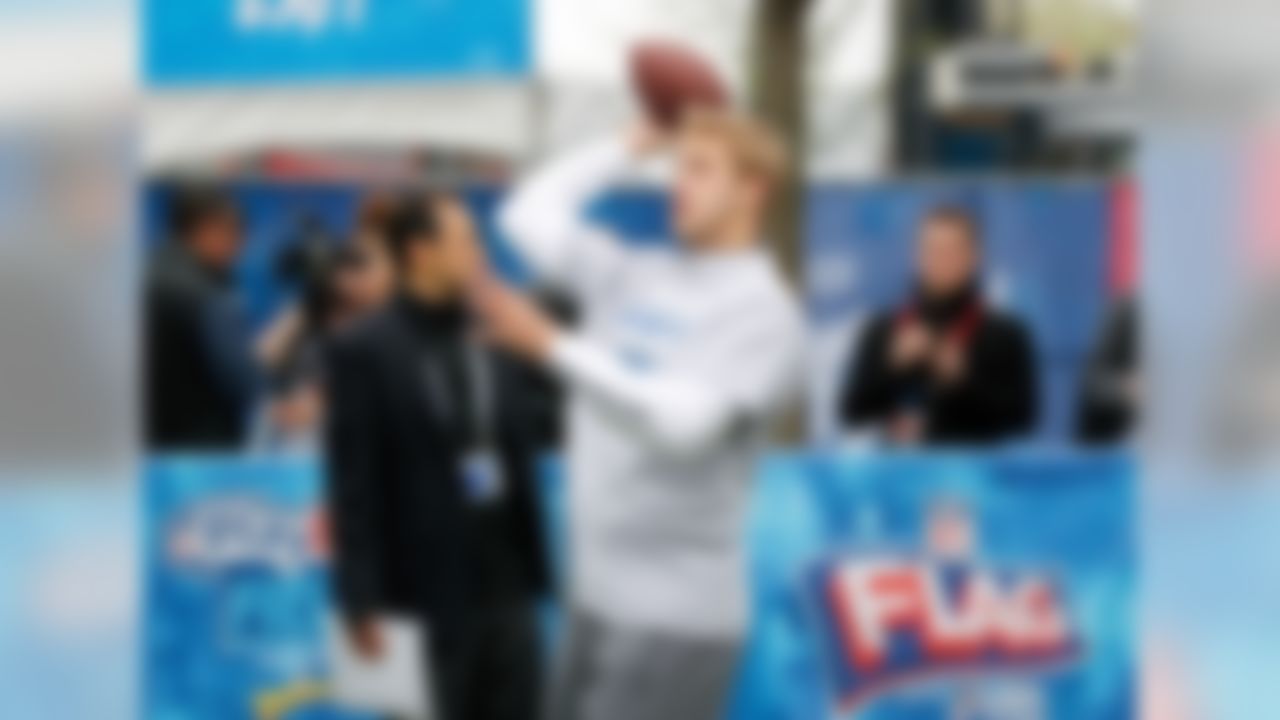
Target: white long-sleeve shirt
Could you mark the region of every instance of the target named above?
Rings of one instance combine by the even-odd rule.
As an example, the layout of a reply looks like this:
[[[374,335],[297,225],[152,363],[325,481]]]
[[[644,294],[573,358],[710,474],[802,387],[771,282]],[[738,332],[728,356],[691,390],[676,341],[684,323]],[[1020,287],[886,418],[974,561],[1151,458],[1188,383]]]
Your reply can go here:
[[[762,247],[722,252],[700,252],[670,244],[650,249],[632,249],[586,219],[586,205],[626,169],[628,154],[622,141],[602,142],[551,163],[520,185],[499,214],[501,228],[540,278],[573,293],[584,311],[581,329],[558,339],[550,362],[572,388],[567,472],[570,509],[572,600],[591,613],[618,622],[696,635],[737,636],[744,631],[748,617],[744,518],[755,461],[767,440],[770,421],[797,385],[804,332],[798,308]]]

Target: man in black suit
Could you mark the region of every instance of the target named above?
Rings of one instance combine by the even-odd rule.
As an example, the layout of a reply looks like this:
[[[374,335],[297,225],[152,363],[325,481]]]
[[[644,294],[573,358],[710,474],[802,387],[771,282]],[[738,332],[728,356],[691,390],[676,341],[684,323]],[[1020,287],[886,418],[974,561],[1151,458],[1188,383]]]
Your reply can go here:
[[[405,202],[395,211],[388,233],[397,264],[399,291],[387,307],[340,334],[331,344],[328,366],[329,427],[326,440],[331,520],[335,531],[337,600],[356,651],[372,659],[383,651],[378,617],[390,613],[406,614],[429,625],[427,654],[435,673],[432,683],[442,720],[526,720],[539,706],[539,652],[534,600],[548,585],[537,505],[532,437],[522,405],[521,369],[478,343],[462,295],[484,263],[466,209],[452,197],[430,197]]]
[[[234,284],[233,271],[242,246],[241,215],[232,197],[215,188],[190,186],[178,189],[172,197],[167,240],[150,258],[145,289],[146,420],[148,448],[161,451],[185,450],[226,451],[239,448],[244,442],[256,378],[246,320]]]
[[[922,221],[917,244],[915,289],[907,301],[898,308],[873,319],[858,341],[856,361],[849,368],[839,410],[848,428],[875,427],[888,442],[897,445],[978,445],[995,443],[1031,432],[1037,416],[1037,385],[1034,353],[1028,332],[1017,318],[995,310],[982,296],[979,277],[981,253],[979,229],[974,218],[963,208],[945,206],[933,209]]]

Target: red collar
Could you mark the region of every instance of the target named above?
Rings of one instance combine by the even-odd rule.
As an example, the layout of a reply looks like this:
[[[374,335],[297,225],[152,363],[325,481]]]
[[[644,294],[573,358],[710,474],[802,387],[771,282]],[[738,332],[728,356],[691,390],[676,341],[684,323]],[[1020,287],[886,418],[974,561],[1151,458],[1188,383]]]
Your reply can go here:
[[[984,310],[981,302],[974,300],[958,318],[950,323],[943,333],[947,338],[964,346],[968,345],[976,332],[984,314]],[[916,321],[919,313],[914,305],[908,305],[899,312],[895,322],[900,326]]]

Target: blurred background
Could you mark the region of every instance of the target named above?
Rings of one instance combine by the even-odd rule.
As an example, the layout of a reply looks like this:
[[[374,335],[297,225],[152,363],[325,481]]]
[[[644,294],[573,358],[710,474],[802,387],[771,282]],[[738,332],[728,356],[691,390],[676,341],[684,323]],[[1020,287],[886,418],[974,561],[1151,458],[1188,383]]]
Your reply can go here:
[[[862,717],[1232,718],[1266,714],[1276,574],[1265,567],[1277,507],[1271,460],[1280,405],[1272,389],[1275,238],[1273,8],[1257,2],[1097,0],[466,0],[197,0],[128,4],[112,0],[14,1],[0,7],[0,272],[0,714],[9,717],[342,717],[325,696],[325,550],[312,531],[321,486],[313,440],[324,409],[296,333],[378,297],[377,254],[365,240],[391,188],[457,188],[475,215],[496,269],[518,283],[526,273],[493,226],[491,211],[526,165],[581,138],[615,129],[636,111],[625,71],[628,49],[641,38],[666,37],[696,50],[727,79],[737,102],[769,118],[802,153],[772,234],[808,311],[812,336],[806,410],[757,477],[751,535],[757,617],[733,718],[826,718],[833,705],[825,619],[810,617],[801,576],[834,548],[921,545],[939,497],[970,509],[983,562],[1045,567],[1065,578],[1075,630],[1088,650],[1063,671],[1043,677],[995,672],[987,687],[933,683],[855,710]],[[999,448],[889,451],[839,421],[841,384],[868,318],[896,307],[910,289],[919,220],[938,204],[963,206],[981,222],[983,297],[1026,327],[1032,343],[1039,411],[1032,426]],[[244,383],[218,397],[221,429],[195,446],[153,428],[149,277],[181,233],[178,218],[191,206],[202,219],[235,216],[228,284],[216,300],[232,321],[215,348],[240,366]],[[598,206],[598,217],[641,243],[666,231],[661,174],[632,181]],[[1096,376],[1123,375],[1127,420],[1100,449],[1080,437],[1080,407]],[[559,389],[540,387],[547,456],[544,495],[548,517],[558,517]],[[205,421],[209,396],[178,414]],[[561,298],[543,299],[569,318]]]
[[[0,43],[6,48],[0,86],[0,327],[5,339],[0,354],[0,515],[0,608],[0,714],[17,717],[130,716],[136,708],[137,686],[140,521],[136,494],[138,469],[134,285],[138,276],[132,219],[136,138],[138,27],[131,8],[116,2],[7,2],[0,10]]]

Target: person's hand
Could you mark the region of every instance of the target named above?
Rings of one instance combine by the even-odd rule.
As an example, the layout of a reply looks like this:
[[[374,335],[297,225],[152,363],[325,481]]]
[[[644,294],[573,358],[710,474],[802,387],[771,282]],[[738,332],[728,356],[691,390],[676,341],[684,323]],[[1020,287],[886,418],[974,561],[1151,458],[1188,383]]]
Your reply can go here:
[[[930,334],[924,326],[917,322],[911,322],[895,330],[890,345],[890,364],[899,371],[917,364],[923,360],[933,342]]]
[[[967,369],[967,365],[963,346],[959,343],[954,341],[944,341],[936,350],[933,357],[933,366],[935,377],[944,385],[953,385],[963,379]]]
[[[491,278],[474,284],[469,295],[473,311],[480,322],[483,335],[491,343],[532,361],[539,362],[545,361],[559,332],[558,326],[540,308],[524,295],[511,289],[499,281]]]
[[[275,369],[284,361],[289,351],[306,330],[306,321],[302,308],[296,304],[289,306],[272,319],[255,341],[253,351],[256,361],[265,368]]]
[[[900,411],[890,419],[886,429],[888,438],[894,445],[910,446],[920,444],[924,436],[924,418],[919,412],[909,411]]]
[[[640,158],[645,157],[661,150],[669,144],[671,137],[670,131],[663,128],[650,119],[642,117],[635,121],[629,129],[627,137],[627,147],[633,157]]]
[[[349,621],[345,626],[349,641],[359,656],[366,661],[373,661],[378,659],[383,655],[385,648],[384,638],[381,627],[374,617],[365,617]]]
[[[268,409],[269,417],[274,427],[289,436],[301,435],[317,427],[320,423],[323,409],[321,390],[315,383],[307,382],[270,402]]]

